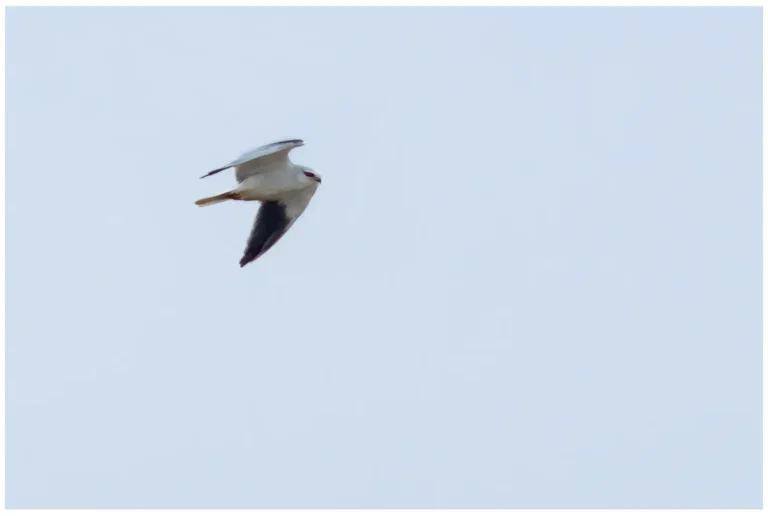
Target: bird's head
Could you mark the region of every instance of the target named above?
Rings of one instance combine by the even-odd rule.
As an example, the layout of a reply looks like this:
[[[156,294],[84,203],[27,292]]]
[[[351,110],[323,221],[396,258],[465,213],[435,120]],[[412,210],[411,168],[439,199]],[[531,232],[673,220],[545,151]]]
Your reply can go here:
[[[302,166],[301,169],[302,175],[302,179],[310,184],[316,183],[318,184],[322,182],[322,177],[312,169],[308,167]]]

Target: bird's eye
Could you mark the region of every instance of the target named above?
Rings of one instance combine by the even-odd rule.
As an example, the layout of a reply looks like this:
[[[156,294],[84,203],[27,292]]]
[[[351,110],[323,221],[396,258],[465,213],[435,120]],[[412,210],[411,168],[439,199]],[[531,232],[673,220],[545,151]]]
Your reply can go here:
[[[315,177],[315,174],[311,172],[305,171],[304,170],[304,175],[311,178]]]

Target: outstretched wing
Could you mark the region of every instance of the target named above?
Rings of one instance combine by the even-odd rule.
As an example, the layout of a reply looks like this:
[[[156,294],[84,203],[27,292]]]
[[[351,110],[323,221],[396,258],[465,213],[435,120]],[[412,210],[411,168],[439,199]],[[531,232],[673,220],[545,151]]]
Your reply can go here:
[[[240,261],[241,268],[258,258],[271,248],[288,230],[307,207],[317,188],[316,184],[300,190],[290,193],[280,200],[263,202],[256,216],[243,256]]]
[[[263,170],[270,165],[280,161],[287,160],[288,152],[294,148],[305,145],[302,140],[296,139],[271,143],[245,153],[235,160],[223,167],[211,171],[200,177],[204,178],[232,167],[236,167],[236,177],[239,182],[253,173],[258,173],[259,170]]]

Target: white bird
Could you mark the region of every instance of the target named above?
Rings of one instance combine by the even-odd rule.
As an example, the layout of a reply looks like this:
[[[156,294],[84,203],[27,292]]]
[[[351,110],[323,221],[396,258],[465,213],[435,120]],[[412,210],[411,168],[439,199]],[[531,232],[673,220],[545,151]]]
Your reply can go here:
[[[238,186],[232,190],[215,196],[201,199],[194,203],[199,206],[207,206],[228,200],[257,201],[261,202],[240,265],[242,267],[257,259],[273,246],[288,230],[307,207],[321,181],[321,177],[312,168],[294,164],[289,160],[288,155],[291,150],[304,145],[303,140],[287,140],[266,145],[248,152],[221,168],[215,169],[200,178],[204,178],[234,166]]]

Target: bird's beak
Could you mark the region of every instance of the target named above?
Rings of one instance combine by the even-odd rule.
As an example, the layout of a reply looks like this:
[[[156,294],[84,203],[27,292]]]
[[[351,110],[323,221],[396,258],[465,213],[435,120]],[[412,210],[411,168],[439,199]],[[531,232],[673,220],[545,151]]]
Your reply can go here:
[[[322,183],[322,179],[321,178],[316,176],[315,180],[316,178],[316,180],[319,184]]]

